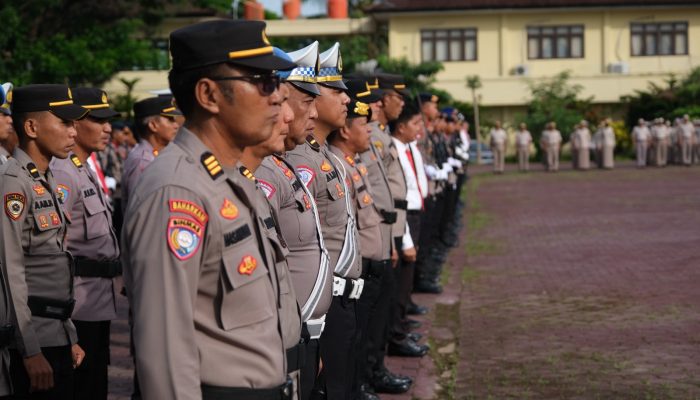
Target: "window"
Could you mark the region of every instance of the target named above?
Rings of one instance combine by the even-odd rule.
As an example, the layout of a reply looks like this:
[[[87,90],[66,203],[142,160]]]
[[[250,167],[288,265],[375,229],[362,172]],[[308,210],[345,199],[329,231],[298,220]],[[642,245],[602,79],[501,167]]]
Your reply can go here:
[[[468,28],[466,29],[424,30],[421,31],[421,39],[422,61],[473,61],[477,60],[477,32],[475,28]]]
[[[528,59],[534,59],[573,58],[584,58],[584,29],[583,25],[572,25],[570,26],[549,26],[527,27],[528,44]]]
[[[688,26],[687,22],[661,22],[659,23],[631,23],[631,52],[632,56],[652,56],[675,55],[688,55]]]

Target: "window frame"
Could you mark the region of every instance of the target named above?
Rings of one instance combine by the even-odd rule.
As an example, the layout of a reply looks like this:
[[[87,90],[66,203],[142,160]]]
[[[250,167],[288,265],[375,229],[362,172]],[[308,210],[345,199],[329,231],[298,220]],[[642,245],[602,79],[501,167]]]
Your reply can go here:
[[[630,57],[660,57],[689,56],[689,41],[690,37],[688,33],[689,27],[688,21],[656,21],[654,22],[631,22],[629,27],[630,31]],[[663,31],[663,33],[670,33],[671,37],[671,53],[667,54],[660,54],[661,32],[661,25],[671,24],[672,28],[670,31]],[[685,53],[676,53],[676,34],[683,33],[685,37]],[[655,44],[654,54],[647,54],[646,47],[646,36],[650,34],[654,34]],[[634,54],[633,41],[634,36],[639,36],[641,41],[641,54]],[[676,24],[681,24],[685,25],[684,30],[676,30]],[[633,32],[634,26],[641,26],[641,32]],[[654,30],[646,30],[653,25]]]
[[[420,29],[420,35],[421,61],[424,62],[438,61],[443,63],[452,62],[478,62],[478,29],[474,27],[465,28],[461,27],[460,28]],[[437,59],[437,32],[445,33],[445,39],[447,47],[447,52],[446,59],[441,61]],[[465,45],[470,41],[474,41],[474,59],[466,59]],[[458,42],[460,46],[460,59],[452,59],[451,50],[453,42]],[[423,49],[425,42],[431,42],[432,46],[432,55],[427,59],[425,58]],[[460,38],[452,38],[452,31],[460,31]],[[429,38],[425,37],[426,34],[431,34]]]
[[[526,44],[527,48],[527,59],[535,61],[546,60],[579,59],[585,59],[585,24],[570,24],[568,25],[529,25],[525,27],[527,36]],[[543,52],[543,38],[551,38],[552,50],[552,57],[547,58],[542,56]],[[558,51],[558,39],[565,38],[567,42],[568,55],[564,56],[559,56]],[[572,56],[572,43],[574,38],[580,38],[581,42],[581,51],[580,56]],[[530,57],[530,42],[531,38],[537,40],[537,57]],[[553,34],[544,34],[543,29],[552,29]],[[558,33],[557,31],[562,28],[566,29],[567,33]],[[580,28],[581,33],[575,33],[571,32],[576,28]],[[539,30],[537,34],[530,34],[533,29]]]

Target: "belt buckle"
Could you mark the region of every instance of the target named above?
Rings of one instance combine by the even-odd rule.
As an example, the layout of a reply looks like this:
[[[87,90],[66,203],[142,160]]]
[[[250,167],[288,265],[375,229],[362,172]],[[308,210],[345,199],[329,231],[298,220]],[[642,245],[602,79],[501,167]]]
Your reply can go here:
[[[344,278],[336,277],[334,277],[333,286],[333,296],[342,296],[344,295],[347,282]]]
[[[281,397],[284,400],[292,400],[293,382],[291,378],[292,377],[287,376],[286,382],[283,385],[280,391]]]
[[[358,278],[358,279],[352,281],[353,288],[349,296],[350,299],[359,299],[362,293],[364,284],[364,280],[362,278]]]

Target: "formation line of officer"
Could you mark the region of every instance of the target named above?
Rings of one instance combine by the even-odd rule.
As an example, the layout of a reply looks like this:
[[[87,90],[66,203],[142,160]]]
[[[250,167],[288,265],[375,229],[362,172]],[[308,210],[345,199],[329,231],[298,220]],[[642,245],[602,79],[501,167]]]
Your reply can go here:
[[[466,123],[455,114],[447,118],[438,113],[438,97],[427,92],[413,97],[402,76],[385,73],[343,75],[340,44],[320,52],[318,42],[289,53],[271,45],[261,21],[215,20],[184,27],[170,34],[170,92],[136,102],[132,137],[102,89],[48,84],[13,87],[8,82],[0,91],[0,186],[3,198],[0,297],[0,397],[41,399],[107,399],[111,322],[118,317],[118,296],[128,296],[135,399],[324,399],[341,400],[378,399],[378,393],[404,393],[410,389],[414,378],[393,373],[385,366],[385,356],[423,357],[429,350],[410,316],[429,312],[412,301],[412,292],[441,293],[439,277],[449,249],[458,243],[462,205],[458,197],[466,178],[469,142]]]

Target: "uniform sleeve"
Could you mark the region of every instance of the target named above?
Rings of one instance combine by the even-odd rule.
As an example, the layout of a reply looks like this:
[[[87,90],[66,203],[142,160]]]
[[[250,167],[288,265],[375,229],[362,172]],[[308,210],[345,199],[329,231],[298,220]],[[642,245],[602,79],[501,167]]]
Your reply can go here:
[[[28,289],[25,277],[25,267],[24,250],[22,244],[22,233],[25,225],[32,222],[27,220],[32,199],[18,179],[5,175],[0,180],[0,186],[2,190],[4,211],[0,217],[2,221],[0,236],[0,262],[6,266],[8,281],[8,288],[13,305],[11,309],[17,348],[24,358],[41,353],[39,341],[31,323],[31,312],[27,304],[28,294]],[[22,209],[19,215],[12,213],[8,208],[13,206],[10,202],[10,198],[15,200],[14,206],[18,205],[17,201],[22,201]]]
[[[123,233],[123,252],[124,276],[133,316],[133,336],[136,365],[143,397],[149,399],[201,399],[199,356],[195,339],[194,310],[199,274],[206,241],[206,225],[197,224],[194,218],[182,213],[170,213],[168,203],[174,199],[190,202],[204,210],[201,200],[193,193],[185,189],[165,186],[143,200],[129,205]],[[183,224],[191,229],[183,233]],[[187,225],[188,220],[196,223]]]

